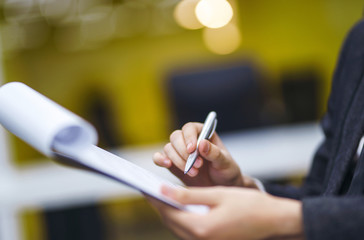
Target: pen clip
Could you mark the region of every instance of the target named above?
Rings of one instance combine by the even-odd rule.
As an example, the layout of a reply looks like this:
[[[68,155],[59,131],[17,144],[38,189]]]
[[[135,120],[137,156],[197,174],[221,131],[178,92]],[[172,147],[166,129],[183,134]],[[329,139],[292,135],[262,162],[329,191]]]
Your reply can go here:
[[[209,134],[208,139],[210,139],[215,131],[217,124],[217,119],[215,119],[211,129],[210,130]]]

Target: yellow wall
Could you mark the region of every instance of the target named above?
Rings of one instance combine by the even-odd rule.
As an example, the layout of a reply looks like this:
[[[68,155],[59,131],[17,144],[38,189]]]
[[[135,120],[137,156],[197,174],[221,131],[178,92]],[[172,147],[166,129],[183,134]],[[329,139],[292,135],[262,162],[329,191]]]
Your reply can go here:
[[[264,67],[274,82],[278,82],[281,72],[288,68],[308,64],[315,64],[323,74],[325,82],[325,90],[321,97],[326,100],[329,91],[330,81],[341,43],[350,28],[361,16],[364,5],[361,0],[296,0],[292,1],[278,0],[254,0],[237,1],[238,11],[238,21],[243,37],[242,45],[238,51],[228,56],[217,56],[207,50],[203,43],[201,30],[185,30],[175,27],[175,32],[167,35],[146,35],[112,42],[96,49],[69,53],[57,51],[51,43],[41,48],[17,53],[8,53],[5,57],[6,76],[8,81],[22,81],[87,119],[84,109],[87,91],[90,86],[97,88],[106,93],[115,115],[115,133],[126,144],[145,144],[166,141],[171,130],[170,115],[164,84],[166,73],[178,67],[224,61],[239,58],[252,57]],[[18,159],[27,159],[39,156],[15,139]]]
[[[282,0],[261,0],[257,1],[239,1],[240,5],[241,26],[244,38],[243,48],[249,50],[253,50],[256,55],[269,69],[272,74],[277,77],[284,68],[305,64],[314,64],[321,68],[323,74],[326,82],[325,92],[323,94],[323,100],[327,99],[331,77],[341,45],[348,31],[362,16],[364,5],[363,1],[357,0],[342,1],[338,0],[296,0],[292,1]]]

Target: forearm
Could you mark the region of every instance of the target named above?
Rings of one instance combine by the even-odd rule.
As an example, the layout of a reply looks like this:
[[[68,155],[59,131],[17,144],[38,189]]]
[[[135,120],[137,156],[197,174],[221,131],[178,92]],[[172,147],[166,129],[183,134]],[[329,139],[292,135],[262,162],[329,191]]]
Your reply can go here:
[[[266,214],[267,218],[263,221],[267,224],[269,235],[268,239],[304,239],[303,226],[302,201],[301,201],[269,195],[271,200],[270,204],[271,208],[269,210]],[[248,188],[257,189],[265,192],[264,186],[260,184],[259,179],[258,181],[254,178],[248,176],[244,176],[243,179],[242,186]]]

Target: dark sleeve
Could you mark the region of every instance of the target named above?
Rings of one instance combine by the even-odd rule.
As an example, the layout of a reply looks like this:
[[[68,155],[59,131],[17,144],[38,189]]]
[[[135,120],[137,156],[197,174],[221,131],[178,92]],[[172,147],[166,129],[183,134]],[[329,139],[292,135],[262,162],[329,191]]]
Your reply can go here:
[[[364,21],[360,21],[352,30],[343,46],[335,73],[329,101],[327,113],[323,119],[321,124],[325,137],[324,141],[315,154],[310,171],[302,187],[295,189],[291,187],[283,187],[266,185],[267,191],[275,195],[301,199],[302,203],[303,225],[306,239],[315,240],[364,239],[364,196],[321,196],[325,188],[326,176],[330,171],[328,162],[333,158],[336,142],[339,138],[337,130],[341,120],[339,120],[346,110],[342,105],[343,101],[342,94],[350,94],[352,85],[346,83],[349,75],[353,79],[361,79],[363,76],[353,76],[350,73],[351,65],[358,64],[357,59],[361,59],[363,55],[361,46],[364,40]]]
[[[275,196],[289,198],[298,200],[301,199],[301,189],[297,187],[288,185],[282,185],[266,182],[263,184],[266,191],[267,192]]]
[[[281,197],[285,197],[295,199],[301,199],[306,196],[314,196],[318,195],[323,192],[325,176],[328,162],[330,158],[331,149],[332,129],[332,122],[330,113],[328,112],[322,120],[321,122],[321,126],[325,135],[325,139],[316,152],[310,169],[309,173],[306,178],[303,185],[300,187],[288,186],[268,183],[264,183],[264,186],[267,192],[273,195]]]
[[[328,103],[327,114],[322,118],[321,125],[324,135],[324,140],[317,150],[314,156],[310,170],[302,186],[300,187],[282,186],[266,183],[264,185],[267,191],[272,194],[278,196],[296,199],[301,199],[304,197],[315,196],[319,195],[324,191],[326,174],[328,173],[328,164],[334,153],[334,139],[338,139],[338,134],[337,130],[340,122],[339,118],[345,110],[342,104],[343,101],[342,96],[343,92],[349,93],[353,90],[348,88],[352,86],[347,83],[347,71],[348,65],[353,61],[352,56],[358,53],[352,46],[357,46],[359,43],[362,44],[363,37],[358,38],[358,32],[361,32],[364,27],[364,21],[360,21],[351,31],[343,45],[333,78],[330,97]],[[355,76],[356,78],[360,76]]]
[[[334,130],[336,129],[337,122],[337,94],[332,94],[337,91],[337,81],[338,77],[334,77],[331,93],[328,103],[328,108],[326,114],[321,120],[320,125],[324,135],[324,139],[323,141],[316,151],[309,171],[301,187],[287,186],[278,185],[276,184],[264,183],[264,186],[267,192],[275,196],[284,197],[295,199],[301,199],[306,196],[315,196],[320,194],[323,192],[326,173],[329,161],[332,156],[333,144],[333,140],[336,134]],[[338,76],[340,72],[339,70],[342,65],[340,60],[334,76]]]
[[[364,238],[364,197],[314,197],[312,198],[303,199],[303,214],[304,230],[306,239],[315,240],[324,240],[328,239],[332,240],[347,239],[355,240]]]

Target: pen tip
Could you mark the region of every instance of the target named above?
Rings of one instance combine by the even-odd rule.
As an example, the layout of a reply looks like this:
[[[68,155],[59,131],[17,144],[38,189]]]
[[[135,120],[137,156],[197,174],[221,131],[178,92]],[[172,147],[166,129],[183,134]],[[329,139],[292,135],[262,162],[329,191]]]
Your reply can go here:
[[[187,174],[188,172],[189,171],[184,171],[184,174]]]

